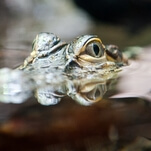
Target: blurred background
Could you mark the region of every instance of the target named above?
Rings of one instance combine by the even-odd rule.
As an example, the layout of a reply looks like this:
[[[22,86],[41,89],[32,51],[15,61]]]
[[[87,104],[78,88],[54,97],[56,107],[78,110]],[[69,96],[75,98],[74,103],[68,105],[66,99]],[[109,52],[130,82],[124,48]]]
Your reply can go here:
[[[84,34],[97,34],[102,40],[104,44],[115,44],[122,48],[135,45],[142,46],[150,45],[151,41],[151,25],[150,27],[151,19],[151,1],[147,0],[122,0],[124,1],[116,0],[92,0],[94,1],[86,0],[23,0],[0,0],[0,46],[5,48],[30,50],[32,41],[39,32],[52,32],[56,34],[61,38],[66,41],[70,41],[77,36]]]

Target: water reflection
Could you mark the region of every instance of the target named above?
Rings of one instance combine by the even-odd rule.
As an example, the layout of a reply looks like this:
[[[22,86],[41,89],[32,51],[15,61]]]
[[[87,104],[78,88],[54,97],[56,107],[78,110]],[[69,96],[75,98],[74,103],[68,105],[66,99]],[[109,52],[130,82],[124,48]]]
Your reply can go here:
[[[0,70],[0,100],[1,102],[10,103],[21,103],[28,98],[31,94],[34,87],[34,81],[31,80],[33,79],[30,79],[21,72],[16,70],[16,71],[6,68],[4,68]]]
[[[78,80],[72,81],[74,82],[70,81],[67,84],[67,95],[71,97],[74,101],[75,100],[80,103],[84,105],[90,105],[101,100],[103,96],[107,90],[106,80],[96,79],[94,78],[90,80],[88,79],[81,79],[80,81]]]
[[[64,75],[58,71],[44,75],[38,74],[40,75],[34,75],[32,76],[18,70],[14,70],[6,68],[4,68],[0,70],[0,101],[6,103],[21,103],[26,100],[31,96],[34,94],[40,104],[45,105],[54,105],[60,102],[61,100],[64,96],[68,96],[72,98],[74,100],[83,105],[90,105],[101,100],[106,92],[107,90],[107,85],[109,85],[111,80],[116,78],[116,75],[111,72],[106,76],[104,77],[100,75],[89,76],[79,79],[74,79],[74,80],[69,77]]]

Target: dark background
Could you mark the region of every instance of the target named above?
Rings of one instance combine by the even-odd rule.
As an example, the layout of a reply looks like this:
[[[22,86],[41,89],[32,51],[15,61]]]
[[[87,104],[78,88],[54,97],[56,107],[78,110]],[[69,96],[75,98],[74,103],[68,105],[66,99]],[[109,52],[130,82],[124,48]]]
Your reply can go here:
[[[30,45],[36,34],[43,31],[46,31],[55,33],[63,39],[67,41],[71,40],[75,37],[84,34],[97,34],[102,40],[106,44],[115,44],[122,48],[129,46],[136,46],[134,45],[143,46],[150,45],[151,31],[150,25],[151,21],[151,2],[148,0],[122,0],[124,1],[116,0],[92,0],[94,1],[86,0],[72,0],[74,1],[66,0],[57,0],[59,1],[52,0],[48,1],[48,0],[39,1],[33,0],[28,1],[23,0],[19,1],[15,0],[2,0],[0,3],[0,45],[11,48],[20,49],[30,49]]]

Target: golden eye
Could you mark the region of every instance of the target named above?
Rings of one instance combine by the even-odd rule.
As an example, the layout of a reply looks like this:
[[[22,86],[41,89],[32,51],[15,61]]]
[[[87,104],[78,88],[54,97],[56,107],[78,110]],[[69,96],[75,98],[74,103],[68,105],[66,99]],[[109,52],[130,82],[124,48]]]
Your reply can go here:
[[[98,42],[94,42],[89,44],[88,44],[85,51],[86,53],[87,54],[93,57],[94,57],[98,58],[103,56],[104,55],[104,51],[103,48],[102,48],[100,43]]]

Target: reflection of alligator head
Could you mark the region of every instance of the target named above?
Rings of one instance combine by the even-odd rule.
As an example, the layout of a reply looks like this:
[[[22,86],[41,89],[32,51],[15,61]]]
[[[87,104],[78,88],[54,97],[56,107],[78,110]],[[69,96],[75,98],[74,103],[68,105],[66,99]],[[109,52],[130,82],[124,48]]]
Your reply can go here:
[[[75,100],[80,103],[84,105],[89,105],[94,103],[100,101],[107,90],[106,81],[101,81],[98,79],[99,80],[93,79],[94,80],[82,79],[84,80],[76,81],[73,83],[68,85],[68,93],[67,91],[68,96],[69,96],[74,100]]]
[[[0,81],[1,85],[0,86],[0,101],[5,102],[20,103],[24,101],[29,97],[31,96],[32,92],[34,92],[38,102],[44,105],[51,105],[56,104],[60,101],[62,97],[67,96],[71,97],[74,101],[75,100],[81,104],[86,105],[90,105],[101,100],[103,96],[107,90],[108,82],[109,81],[116,78],[116,74],[111,72],[107,76],[103,76],[100,74],[88,76],[84,77],[86,78],[74,79],[69,78],[71,77],[66,76],[61,73],[50,73],[43,75],[34,75],[32,76],[18,70],[13,70],[4,68],[0,70],[0,77],[1,77]]]
[[[78,102],[83,105],[90,105],[97,102],[102,100],[104,94],[106,93],[108,85],[110,82],[109,80],[114,79],[116,78],[116,74],[114,74],[110,73],[109,75],[104,77],[100,77],[101,75],[94,76],[89,79],[89,77],[81,78],[83,79],[79,79],[69,80],[71,79],[66,77],[62,83],[56,85],[56,87],[49,85],[40,88],[36,90],[36,95],[35,95],[39,103],[43,104],[44,105],[56,104],[60,101],[62,97],[66,96],[66,95],[70,97],[74,100]],[[109,81],[109,83],[107,82]]]
[[[30,56],[24,60],[24,64],[20,66],[17,70],[9,70],[2,72],[4,78],[6,74],[12,74],[17,75],[10,78],[7,77],[4,81],[0,82],[6,86],[5,90],[0,88],[1,91],[7,91],[7,94],[12,96],[11,88],[16,89],[18,91],[13,91],[13,95],[21,95],[24,91],[29,89],[36,92],[36,96],[39,102],[43,104],[56,104],[60,100],[62,96],[67,95],[80,102],[83,104],[90,104],[99,101],[102,97],[106,90],[106,80],[111,79],[119,70],[122,65],[127,64],[127,60],[123,56],[116,46],[112,45],[104,46],[101,41],[97,36],[90,35],[86,35],[79,37],[73,41],[68,44],[61,41],[58,37],[53,34],[47,33],[40,33],[36,38],[33,43],[33,50]],[[24,82],[29,80],[31,82]]]

